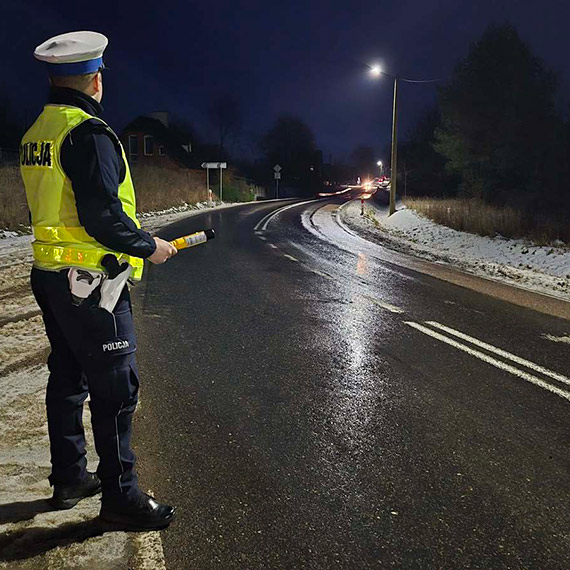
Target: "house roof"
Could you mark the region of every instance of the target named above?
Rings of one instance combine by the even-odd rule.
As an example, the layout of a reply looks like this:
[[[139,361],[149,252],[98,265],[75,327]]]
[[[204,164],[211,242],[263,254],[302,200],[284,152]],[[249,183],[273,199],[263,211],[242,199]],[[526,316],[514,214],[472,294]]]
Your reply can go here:
[[[152,136],[166,147],[167,155],[180,166],[193,169],[200,168],[201,162],[200,158],[193,153],[187,151],[181,146],[191,141],[181,141],[179,137],[170,129],[163,124],[160,120],[144,116],[140,116],[127,124],[121,133],[121,137],[130,132],[141,132]]]

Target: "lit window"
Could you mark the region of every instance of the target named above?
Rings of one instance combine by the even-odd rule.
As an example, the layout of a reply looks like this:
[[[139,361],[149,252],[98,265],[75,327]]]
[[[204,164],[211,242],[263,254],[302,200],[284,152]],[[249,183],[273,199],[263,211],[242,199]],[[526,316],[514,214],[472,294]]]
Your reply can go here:
[[[153,137],[149,135],[145,135],[144,138],[144,152],[145,156],[151,156],[153,155],[154,145],[154,141]]]
[[[129,159],[134,162],[137,159],[138,155],[138,136],[136,135],[129,135],[128,141],[129,155]]]

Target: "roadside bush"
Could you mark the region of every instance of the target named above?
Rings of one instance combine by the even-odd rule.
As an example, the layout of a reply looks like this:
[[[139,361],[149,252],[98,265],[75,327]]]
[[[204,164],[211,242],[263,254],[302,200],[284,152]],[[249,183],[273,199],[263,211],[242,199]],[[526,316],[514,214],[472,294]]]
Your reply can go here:
[[[137,210],[143,212],[157,211],[171,207],[202,202],[208,199],[206,187],[206,175],[204,171],[196,170],[170,169],[147,166],[133,166],[132,172],[137,198]],[[255,188],[248,184],[246,180],[237,176],[232,170],[223,173],[223,202],[250,201],[255,199]],[[219,183],[215,172],[210,172],[210,187],[213,192],[213,199],[219,199]]]
[[[457,230],[478,234],[484,236],[494,236],[499,235],[510,238],[526,238],[540,244],[548,244],[558,240],[570,244],[570,227],[563,219],[536,213],[526,213],[520,210],[506,206],[492,206],[479,199],[463,199],[459,198],[449,199],[415,198],[408,198],[403,201],[408,208],[412,209],[439,224],[447,226]]]
[[[259,191],[259,188],[251,185],[244,179],[237,176],[231,170],[226,178],[224,174],[223,197],[224,202],[246,202],[255,200],[256,190]]]

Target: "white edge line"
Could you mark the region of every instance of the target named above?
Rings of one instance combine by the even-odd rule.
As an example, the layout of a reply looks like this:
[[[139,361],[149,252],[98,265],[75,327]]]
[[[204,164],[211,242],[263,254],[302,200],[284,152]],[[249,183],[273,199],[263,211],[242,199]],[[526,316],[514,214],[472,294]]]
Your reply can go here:
[[[259,221],[254,228],[254,231],[265,231],[269,222],[270,222],[272,218],[282,212],[294,207],[303,205],[315,202],[315,199],[302,202],[297,202],[293,204],[288,205],[271,212]]]
[[[134,567],[138,570],[166,570],[166,565],[162,541],[160,532],[155,531],[151,532],[138,533],[134,538],[136,546],[135,561]]]
[[[570,386],[570,378],[546,368],[533,362],[517,356],[511,353],[479,340],[466,334],[446,326],[434,321],[426,321],[427,324],[444,331],[451,335],[461,339],[498,355],[530,369],[566,384]]]
[[[555,394],[569,401],[570,401],[570,393],[551,385],[537,377],[530,374],[515,367],[497,360],[481,352],[471,348],[430,329],[417,323],[410,321],[404,321],[405,324],[421,332],[445,343],[451,346],[469,354],[491,365],[508,372]]]

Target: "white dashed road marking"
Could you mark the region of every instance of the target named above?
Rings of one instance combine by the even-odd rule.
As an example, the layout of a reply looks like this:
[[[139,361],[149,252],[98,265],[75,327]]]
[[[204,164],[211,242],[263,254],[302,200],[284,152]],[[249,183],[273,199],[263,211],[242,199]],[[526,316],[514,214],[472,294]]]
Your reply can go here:
[[[541,337],[547,340],[549,340],[556,343],[561,343],[570,344],[570,336],[566,335],[564,336],[557,336],[549,334],[542,334]]]
[[[325,277],[325,278],[334,280],[335,279],[331,276],[318,270],[312,269],[311,270],[312,272],[320,276]]]
[[[299,260],[294,257],[288,254],[283,254],[284,256],[285,257],[292,261],[297,262],[299,262],[297,261]]]
[[[399,314],[403,314],[405,311],[402,309],[393,305],[386,303],[382,302],[367,295],[364,295],[364,299],[365,298],[380,307],[393,313]]]

